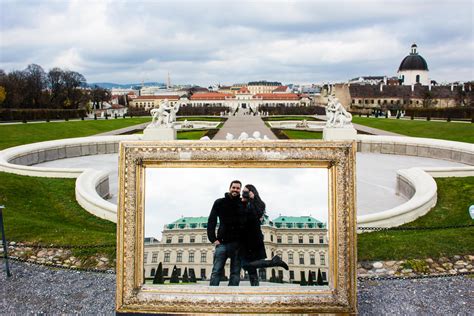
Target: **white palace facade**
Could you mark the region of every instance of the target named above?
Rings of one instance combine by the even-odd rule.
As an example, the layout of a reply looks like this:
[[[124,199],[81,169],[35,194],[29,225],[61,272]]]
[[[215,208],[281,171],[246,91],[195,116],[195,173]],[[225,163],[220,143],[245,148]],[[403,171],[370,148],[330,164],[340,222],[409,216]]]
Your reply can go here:
[[[154,95],[140,96],[131,101],[130,106],[139,109],[147,111],[158,105],[166,98],[172,105],[178,102],[183,106],[201,107],[206,106],[221,106],[228,107],[230,112],[235,112],[238,108],[249,109],[255,112],[259,111],[259,106],[309,106],[311,101],[308,95],[304,94],[290,93],[282,93],[278,91],[262,93],[252,93],[247,86],[242,86],[236,93],[210,92],[201,92],[195,93],[190,96],[186,95],[181,96],[175,95]]]
[[[259,273],[261,280],[268,280],[273,275],[280,278],[285,282],[300,282],[303,272],[307,281],[309,270],[313,273],[314,280],[319,268],[325,281],[327,279],[329,264],[328,232],[326,225],[309,216],[295,217],[281,216],[271,221],[266,218],[262,226],[267,259],[271,259],[275,255],[279,255],[289,266],[288,272],[280,267],[260,269]],[[161,242],[154,238],[145,238],[144,267],[145,278],[153,278],[160,261],[163,265],[163,274],[165,279],[170,277],[174,266],[176,266],[180,277],[184,272],[184,268],[193,269],[197,278],[201,280],[209,280],[212,269],[214,249],[207,236],[207,217],[185,217],[164,226]],[[229,259],[225,268],[225,276],[229,277]],[[241,269],[241,277],[245,278],[244,271]]]

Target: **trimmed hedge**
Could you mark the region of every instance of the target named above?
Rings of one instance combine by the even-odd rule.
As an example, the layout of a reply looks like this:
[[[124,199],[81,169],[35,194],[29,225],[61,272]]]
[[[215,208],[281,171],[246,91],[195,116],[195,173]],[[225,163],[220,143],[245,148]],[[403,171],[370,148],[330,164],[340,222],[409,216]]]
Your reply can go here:
[[[260,112],[267,112],[271,115],[325,115],[325,107],[317,106],[287,106],[281,105],[279,106],[260,106],[259,109]]]
[[[46,120],[50,120],[65,119],[63,120],[76,119],[81,118],[86,116],[86,110],[82,109],[81,110],[73,109],[0,109],[0,121],[23,121]]]
[[[221,106],[198,106],[194,107],[187,105],[189,106],[181,106],[177,114],[181,116],[198,116],[215,115],[219,115],[223,112],[230,111],[229,107]],[[134,108],[130,107],[128,115],[137,116],[150,116],[150,111],[139,109]]]
[[[414,118],[416,117],[444,119],[448,120],[455,119],[474,120],[474,107],[453,107],[451,108],[434,108],[430,109],[422,108],[409,108],[405,109],[405,117],[410,117]],[[360,115],[364,116],[368,114],[371,115],[374,109],[359,109],[355,111],[349,111],[354,115]],[[393,115],[397,114],[396,113],[396,109],[391,109],[389,108]]]
[[[474,119],[474,107],[454,107],[452,108],[429,109],[419,108],[408,108],[405,112],[405,116],[423,117],[432,118],[455,119],[464,119],[469,120]]]

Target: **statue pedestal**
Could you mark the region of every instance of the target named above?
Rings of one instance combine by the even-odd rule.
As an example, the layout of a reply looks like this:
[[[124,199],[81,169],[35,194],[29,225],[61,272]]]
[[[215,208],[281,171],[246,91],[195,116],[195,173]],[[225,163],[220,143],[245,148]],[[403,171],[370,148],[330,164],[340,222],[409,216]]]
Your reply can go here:
[[[357,132],[353,127],[331,128],[325,127],[323,130],[323,140],[331,141],[344,140],[355,140],[356,138]]]
[[[145,140],[161,140],[159,141],[168,140],[176,140],[177,138],[177,133],[175,129],[173,128],[151,127],[147,127],[144,131],[142,139]]]

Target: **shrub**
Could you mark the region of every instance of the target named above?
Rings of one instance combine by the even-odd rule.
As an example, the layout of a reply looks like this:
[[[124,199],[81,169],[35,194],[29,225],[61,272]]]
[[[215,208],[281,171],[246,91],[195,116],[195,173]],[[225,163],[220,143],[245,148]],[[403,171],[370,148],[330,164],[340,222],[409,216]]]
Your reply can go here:
[[[160,262],[159,264],[153,280],[153,284],[163,284],[164,282],[163,276],[163,272],[162,263]]]
[[[189,283],[188,271],[187,268],[185,268],[184,273],[182,278],[182,282],[185,283]]]
[[[416,272],[421,273],[427,273],[430,271],[429,268],[428,264],[423,260],[415,259],[410,259],[401,264],[401,267],[404,269],[411,269]]]
[[[311,272],[311,271],[312,270],[308,271],[308,285],[310,286],[314,285],[313,276]]]

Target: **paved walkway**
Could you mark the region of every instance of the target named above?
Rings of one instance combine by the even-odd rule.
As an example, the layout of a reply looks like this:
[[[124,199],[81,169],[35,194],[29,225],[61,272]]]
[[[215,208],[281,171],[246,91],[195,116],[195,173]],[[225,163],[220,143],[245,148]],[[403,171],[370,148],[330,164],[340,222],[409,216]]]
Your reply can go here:
[[[142,130],[146,128],[146,126],[150,124],[151,122],[152,121],[136,125],[130,126],[123,128],[102,133],[100,133],[93,136],[102,136],[119,135],[131,133],[136,130]]]
[[[387,131],[370,127],[358,124],[353,123],[354,128],[359,132],[361,132],[365,134],[377,135],[390,136],[406,136],[404,135],[403,135]]]
[[[352,123],[354,127],[358,132],[362,132],[362,134],[378,135],[387,136],[406,136],[404,135],[403,135],[387,131],[358,124]],[[326,116],[324,115],[315,115],[316,118],[319,119],[326,121]]]
[[[260,116],[245,115],[241,115],[237,114],[236,116],[230,116],[218,133],[214,136],[213,140],[225,140],[227,133],[233,134],[236,140],[240,136],[242,132],[246,133],[251,137],[254,132],[256,131],[260,132],[262,139],[265,134],[269,139],[275,140],[278,139],[273,133],[270,128],[267,127],[263,121]]]

